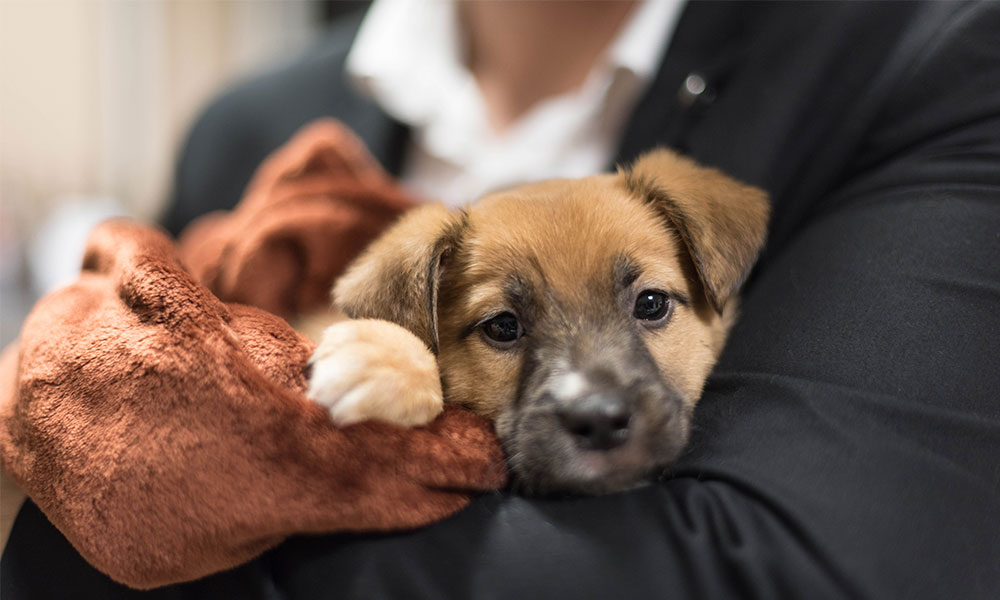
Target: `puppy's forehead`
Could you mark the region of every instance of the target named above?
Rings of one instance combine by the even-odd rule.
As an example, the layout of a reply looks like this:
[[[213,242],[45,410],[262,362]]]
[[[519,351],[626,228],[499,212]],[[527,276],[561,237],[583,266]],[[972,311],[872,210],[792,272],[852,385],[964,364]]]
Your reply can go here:
[[[544,278],[546,286],[556,292],[567,291],[592,284],[591,278],[606,277],[622,271],[622,257],[632,260],[640,270],[657,270],[662,277],[682,277],[676,259],[682,249],[679,240],[654,208],[630,194],[619,175],[606,175],[576,180],[557,180],[524,186],[489,196],[479,201],[469,212],[468,228],[464,243],[469,259],[470,276],[477,281],[498,283],[513,274],[529,279]]]

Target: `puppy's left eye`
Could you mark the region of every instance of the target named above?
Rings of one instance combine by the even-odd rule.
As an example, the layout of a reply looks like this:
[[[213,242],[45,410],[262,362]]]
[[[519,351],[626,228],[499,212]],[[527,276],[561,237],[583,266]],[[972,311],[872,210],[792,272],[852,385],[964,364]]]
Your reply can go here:
[[[668,316],[671,306],[671,301],[668,295],[662,292],[651,290],[645,290],[640,293],[636,299],[633,311],[633,316],[637,319],[649,322],[648,324],[654,324],[663,320]]]
[[[484,322],[480,326],[483,334],[489,343],[494,346],[501,349],[506,349],[512,347],[517,340],[525,333],[516,316],[509,312],[504,312]]]

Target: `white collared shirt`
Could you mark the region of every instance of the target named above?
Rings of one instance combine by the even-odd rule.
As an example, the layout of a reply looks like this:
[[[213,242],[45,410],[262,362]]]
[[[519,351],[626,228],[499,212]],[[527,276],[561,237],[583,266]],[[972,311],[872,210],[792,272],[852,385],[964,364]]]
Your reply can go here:
[[[579,89],[540,101],[499,134],[489,124],[485,105],[476,81],[463,62],[456,8],[452,0],[376,0],[366,15],[347,60],[347,73],[390,116],[410,127],[411,135],[402,175],[403,185],[422,197],[461,207],[490,191],[522,183],[557,177],[579,177],[602,172],[609,166],[630,112],[656,73],[685,0],[645,0],[632,13]]]

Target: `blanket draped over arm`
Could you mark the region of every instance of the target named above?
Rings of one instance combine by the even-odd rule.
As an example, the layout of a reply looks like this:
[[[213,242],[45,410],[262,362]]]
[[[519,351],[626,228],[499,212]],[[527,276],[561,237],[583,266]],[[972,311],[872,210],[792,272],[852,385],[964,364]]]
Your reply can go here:
[[[489,423],[466,411],[452,407],[428,427],[409,430],[374,422],[338,429],[323,409],[304,398],[307,362],[314,345],[281,319],[324,304],[332,279],[362,246],[411,204],[409,198],[391,182],[352,135],[334,122],[321,122],[306,129],[263,164],[240,207],[231,213],[210,215],[186,231],[180,249],[159,230],[126,221],[109,221],[92,232],[79,281],[40,300],[23,327],[18,344],[7,349],[0,361],[0,445],[4,469],[89,562],[118,581],[140,589],[193,579],[243,563],[295,533],[388,530],[421,526],[464,508],[472,494],[504,485],[502,455]]]

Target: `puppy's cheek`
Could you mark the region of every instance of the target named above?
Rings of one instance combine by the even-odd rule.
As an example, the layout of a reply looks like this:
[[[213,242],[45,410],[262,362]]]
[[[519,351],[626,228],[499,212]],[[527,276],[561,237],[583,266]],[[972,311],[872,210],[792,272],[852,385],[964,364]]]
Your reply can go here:
[[[437,358],[441,368],[442,382],[448,402],[462,406],[495,422],[515,404],[518,388],[517,384],[521,365],[518,355],[500,353],[477,340],[466,340],[456,343],[449,341],[458,337],[460,330],[452,325],[452,329],[443,329],[441,349]]]
[[[688,411],[684,410],[681,414],[676,414],[662,431],[654,432],[650,437],[652,463],[659,469],[667,468],[679,458],[686,447],[690,437],[690,420]]]
[[[522,411],[508,411],[497,422],[497,431],[504,448],[517,491],[529,495],[543,495],[558,491],[575,491],[567,483],[574,479],[573,467],[577,448],[561,428],[556,417],[550,411],[529,409]]]
[[[526,459],[530,458],[525,452],[525,442],[519,430],[520,415],[518,410],[512,407],[508,407],[499,414],[495,420],[495,429],[505,453],[509,467],[516,483],[523,481],[524,470],[526,465]]]
[[[699,318],[687,311],[679,313],[669,327],[648,336],[644,340],[647,348],[654,360],[664,382],[678,392],[688,408],[692,410],[701,396],[705,382],[717,361],[725,335],[724,323],[713,311],[709,317]]]
[[[517,463],[521,457],[521,444],[517,434],[517,423],[518,419],[516,410],[509,408],[500,413],[495,420],[494,424],[495,430],[507,457],[509,466],[516,471]]]
[[[495,420],[495,429],[498,436],[501,440],[511,439],[516,418],[513,410],[507,410],[500,413]]]
[[[694,402],[690,401],[685,392],[678,388],[665,384],[649,388],[643,393],[638,412],[638,426],[642,430],[635,432],[642,442],[650,464],[654,467],[666,467],[680,456],[689,439]]]

